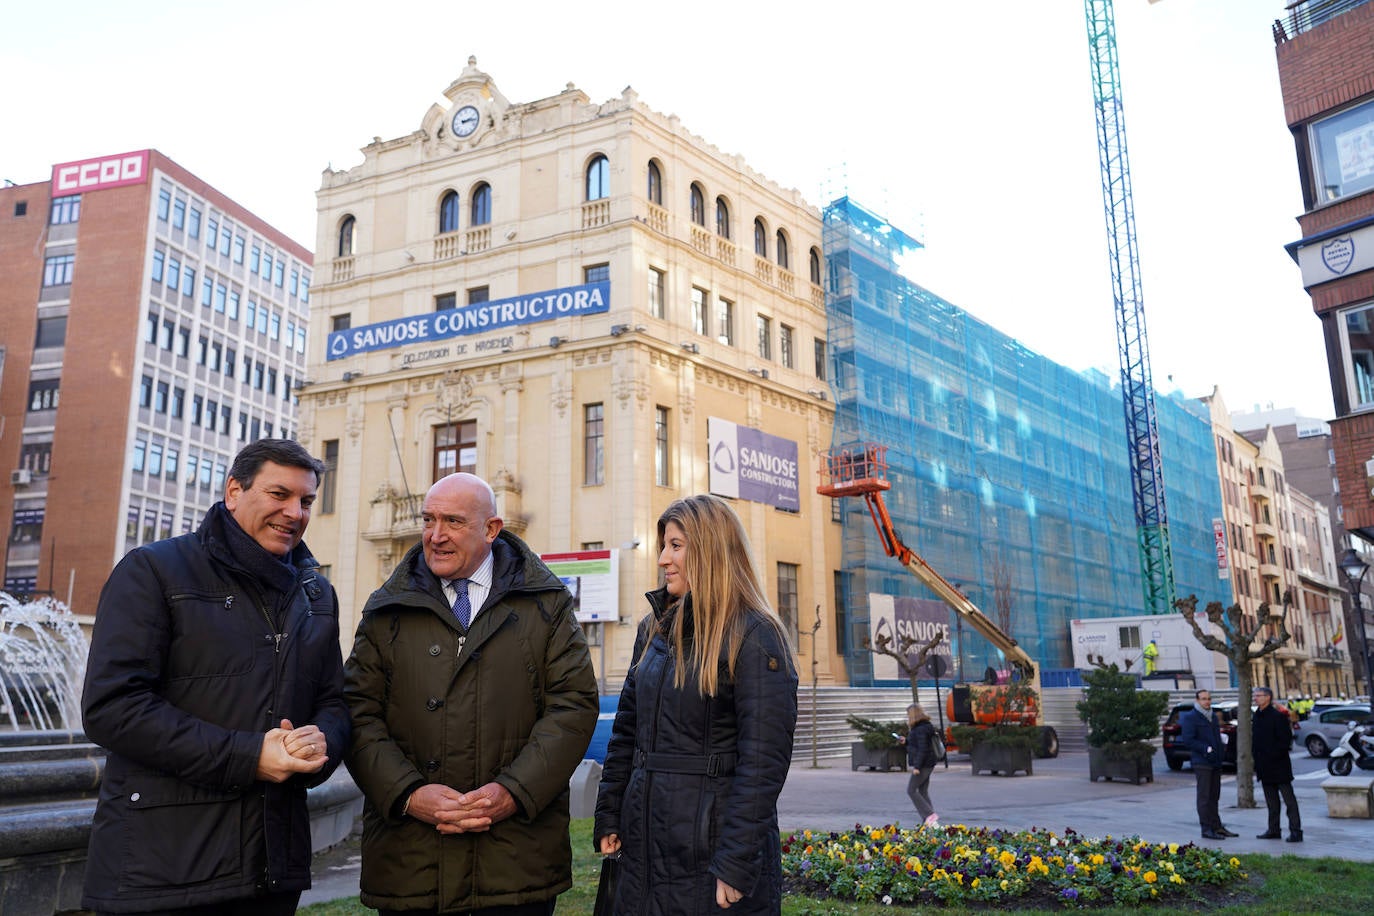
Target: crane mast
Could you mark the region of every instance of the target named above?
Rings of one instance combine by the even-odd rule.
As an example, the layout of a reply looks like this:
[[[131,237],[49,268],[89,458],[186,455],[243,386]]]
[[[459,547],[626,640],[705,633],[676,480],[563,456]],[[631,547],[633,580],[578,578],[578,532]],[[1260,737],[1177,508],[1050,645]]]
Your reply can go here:
[[[1084,0],[1093,79],[1098,145],[1119,355],[1121,384],[1126,427],[1146,614],[1171,613],[1175,589],[1156,412],[1143,305],[1112,0]]]

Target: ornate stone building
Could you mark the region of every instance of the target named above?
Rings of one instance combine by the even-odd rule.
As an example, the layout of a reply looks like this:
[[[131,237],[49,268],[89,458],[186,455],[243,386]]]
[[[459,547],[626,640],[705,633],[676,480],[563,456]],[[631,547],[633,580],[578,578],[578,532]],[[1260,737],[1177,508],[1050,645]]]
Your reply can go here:
[[[761,578],[824,683],[845,678],[829,624],[812,637],[816,609],[832,605],[841,531],[829,501],[815,493],[815,451],[829,447],[833,412],[828,386],[820,213],[794,190],[784,189],[640,102],[630,90],[599,104],[573,86],[536,102],[512,103],[473,59],[410,135],[368,144],[361,166],[324,173],[318,196],[318,272],[311,299],[314,327],[302,389],[299,439],[332,466],[308,538],[340,591],[344,633],[351,634],[362,605],[420,534],[419,504],[431,482],[454,470],[472,470],[492,483],[505,524],[543,554],[569,554],[583,613],[604,689],[616,690],[628,662],[644,592],[657,584],[655,519],[678,496],[711,490],[733,496],[754,545]]]

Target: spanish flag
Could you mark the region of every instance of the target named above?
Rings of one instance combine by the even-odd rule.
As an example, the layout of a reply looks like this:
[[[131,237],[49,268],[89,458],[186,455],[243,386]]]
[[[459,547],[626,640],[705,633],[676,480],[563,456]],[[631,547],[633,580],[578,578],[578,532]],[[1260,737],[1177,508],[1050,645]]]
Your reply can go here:
[[[1339,644],[1343,637],[1343,628],[1338,626],[1337,630],[1333,636],[1331,641],[1333,646]]]

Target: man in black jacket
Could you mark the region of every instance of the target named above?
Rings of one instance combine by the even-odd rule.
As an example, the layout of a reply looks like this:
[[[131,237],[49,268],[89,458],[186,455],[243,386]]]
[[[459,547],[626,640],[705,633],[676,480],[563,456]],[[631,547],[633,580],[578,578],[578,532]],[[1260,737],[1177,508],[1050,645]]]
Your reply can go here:
[[[324,466],[295,441],[266,439],[245,446],[230,468],[223,501],[212,507],[197,532],[139,547],[124,557],[104,585],[96,614],[82,703],[85,732],[109,751],[91,834],[82,905],[99,913],[252,914],[270,916],[294,913],[301,891],[309,887],[311,850],[306,788],[326,780],[342,759],[351,733],[343,697],[337,597],[302,541]]]
[[[1189,749],[1191,765],[1196,778],[1196,806],[1201,827],[1201,836],[1205,839],[1219,839],[1238,836],[1222,824],[1219,813],[1221,771],[1225,757],[1223,739],[1217,714],[1211,707],[1210,690],[1202,689],[1196,692],[1194,708],[1180,716],[1181,731],[1180,743]]]
[[[1290,753],[1293,742],[1292,720],[1273,705],[1271,688],[1259,686],[1252,690],[1253,700],[1257,707],[1252,720],[1252,746],[1256,776],[1261,782],[1268,811],[1268,829],[1257,837],[1261,839],[1277,839],[1282,836],[1280,828],[1280,796],[1288,811],[1289,831],[1288,842],[1302,842],[1303,836],[1300,814],[1293,789],[1293,776]]]

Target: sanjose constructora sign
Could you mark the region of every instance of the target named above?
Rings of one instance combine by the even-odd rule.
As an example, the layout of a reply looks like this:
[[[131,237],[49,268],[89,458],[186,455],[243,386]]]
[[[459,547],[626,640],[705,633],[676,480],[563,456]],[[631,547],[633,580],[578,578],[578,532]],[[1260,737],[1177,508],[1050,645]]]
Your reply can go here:
[[[943,639],[926,658],[938,655],[945,659],[947,672],[952,680],[954,670],[949,627],[950,608],[941,601],[926,599],[915,599],[876,593],[869,593],[869,616],[870,638],[873,645],[877,647],[879,635],[891,638],[890,647],[899,652],[903,637],[909,637],[915,642],[908,656],[909,664],[914,661],[920,650],[939,632]],[[900,672],[896,660],[884,655],[872,654],[873,678],[880,680],[905,680],[906,676]]]
[[[327,360],[337,360],[361,353],[488,332],[503,328],[562,318],[604,313],[609,310],[610,281],[539,292],[528,295],[492,301],[333,332],[327,337]]]
[[[708,417],[709,491],[716,495],[759,502],[792,511],[799,511],[798,449],[797,442],[777,437],[715,417]]]

